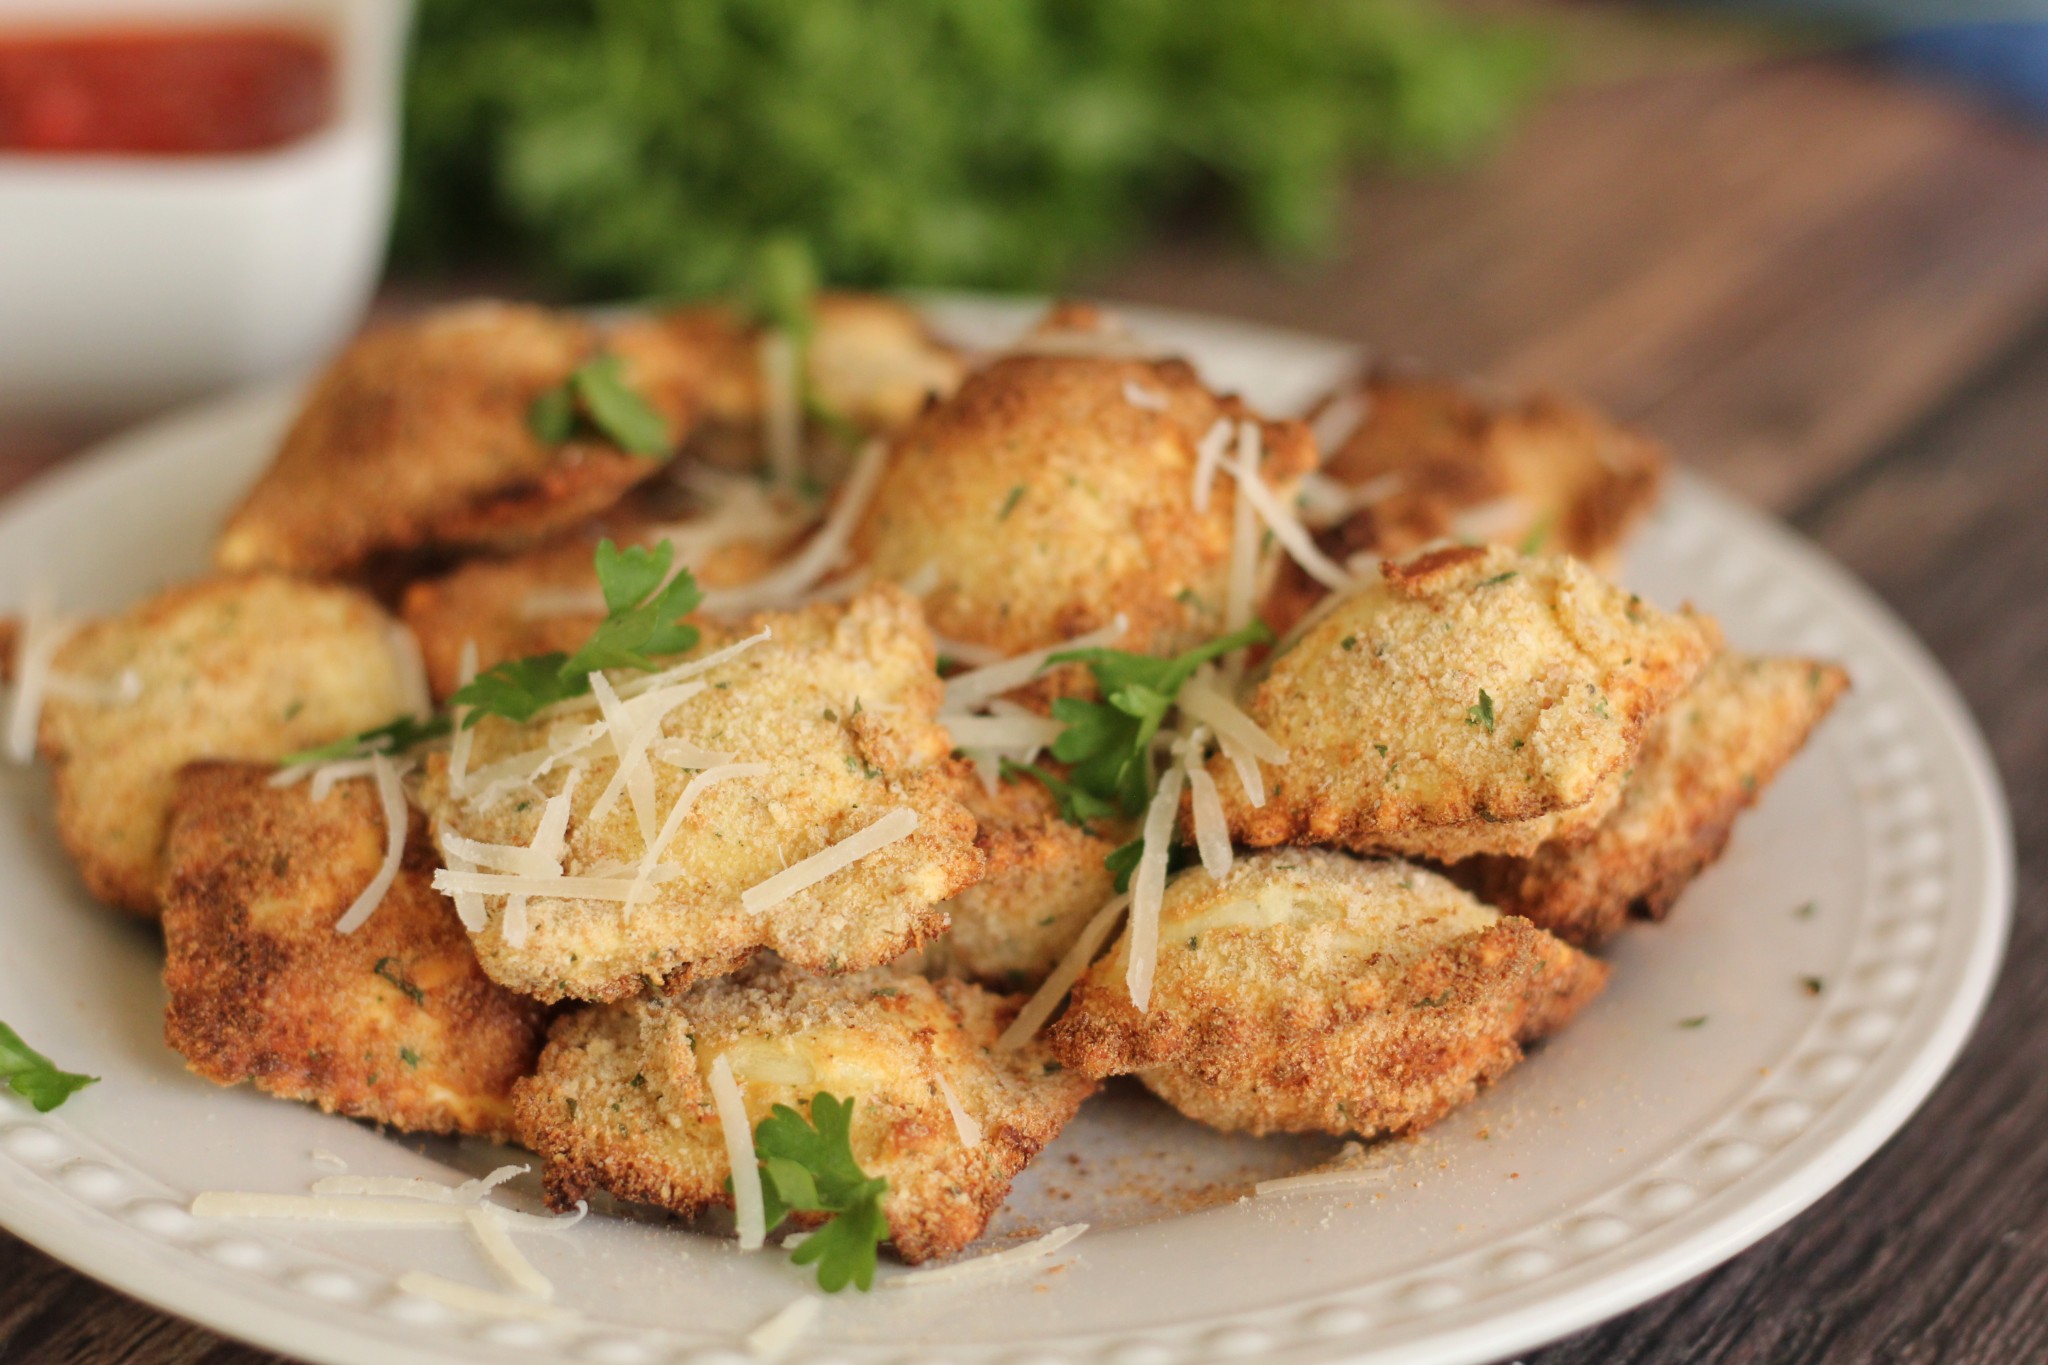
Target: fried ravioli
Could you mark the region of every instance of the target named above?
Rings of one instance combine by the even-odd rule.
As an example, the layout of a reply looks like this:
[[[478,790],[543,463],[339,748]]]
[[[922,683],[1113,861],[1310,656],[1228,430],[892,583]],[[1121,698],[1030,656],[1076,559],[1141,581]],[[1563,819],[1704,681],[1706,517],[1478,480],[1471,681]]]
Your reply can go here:
[[[1114,877],[1104,862],[1133,832],[1129,821],[1104,820],[1085,828],[1061,819],[1055,800],[1041,783],[1030,780],[1002,781],[992,793],[972,779],[964,784],[961,800],[980,822],[978,842],[988,861],[984,878],[946,903],[952,920],[950,933],[933,945],[944,971],[1013,990],[1034,987],[1046,977],[1076,939],[1086,922],[1114,893]]]
[[[305,785],[272,787],[269,768],[202,762],[180,772],[167,851],[164,906],[166,1039],[195,1073],[224,1086],[248,1080],[264,1092],[409,1131],[509,1137],[513,1082],[532,1071],[545,1034],[543,1007],[503,990],[483,976],[449,902],[429,885],[438,861],[415,816],[398,878],[369,920],[352,934],[338,934],[333,926],[374,875],[385,853],[386,830],[377,795],[368,779],[345,780],[316,802]]]
[[[88,699],[55,691],[44,700],[38,748],[53,770],[57,830],[93,895],[123,909],[152,914],[156,910],[165,823],[178,768],[200,757],[268,761],[388,722],[415,705],[392,637],[397,625],[357,590],[267,574],[205,580],[168,590],[114,618],[88,624],[63,644],[53,660],[57,675],[109,687],[129,672],[140,685],[134,699]]]
[[[501,662],[555,651],[574,652],[589,639],[606,614],[593,559],[598,542],[608,537],[621,545],[667,540],[705,588],[730,587],[752,581],[772,569],[800,523],[792,519],[777,523],[767,505],[748,505],[742,531],[733,535],[702,517],[661,518],[631,498],[598,522],[529,550],[506,557],[472,559],[444,577],[414,581],[405,591],[399,611],[419,641],[433,695],[444,699],[460,685],[462,648],[474,642],[481,671]]]
[[[478,302],[372,331],[348,346],[315,385],[268,469],[230,518],[215,547],[216,563],[226,569],[277,568],[316,574],[348,574],[427,547],[519,547],[582,522],[661,469],[664,460],[631,454],[595,436],[546,445],[528,426],[532,403],[604,348],[599,332],[574,317],[528,306]],[[625,355],[625,381],[658,411],[678,438],[692,419],[692,377]]]
[[[806,360],[811,394],[820,408],[865,433],[892,432],[909,422],[931,399],[952,393],[965,369],[959,352],[935,338],[916,311],[896,300],[873,295],[828,292],[814,299]],[[767,399],[764,381],[763,331],[727,307],[689,307],[621,325],[612,344],[622,354],[691,374],[701,415],[685,449],[685,458],[728,469],[750,468],[762,462]],[[805,443],[815,447],[834,434],[814,423]]]
[[[1480,858],[1452,870],[1455,878],[1504,912],[1522,915],[1555,934],[1581,946],[1594,946],[1622,928],[1631,912],[1662,919],[1683,889],[1724,851],[1737,815],[1751,805],[1848,687],[1848,675],[1836,665],[1795,658],[1759,657],[1723,651],[1648,733],[1618,807],[1584,842],[1546,845],[1528,858]]]
[[[975,1240],[1006,1195],[1012,1178],[1061,1130],[1096,1084],[1051,1064],[1039,1048],[996,1053],[995,1042],[1017,1003],[956,980],[935,983],[882,970],[827,979],[777,967],[699,986],[679,998],[586,1008],[556,1023],[536,1075],[518,1085],[519,1139],[542,1156],[549,1202],[564,1209],[593,1188],[688,1215],[733,1203],[724,1183],[732,1172],[706,1077],[722,1055],[740,1084],[751,1127],[782,1103],[804,1113],[818,1092],[853,1101],[852,1152],[864,1171],[889,1181],[883,1207],[898,1254],[912,1264],[957,1251]],[[947,1089],[979,1131],[979,1142],[967,1146],[949,1107]]]
[[[1521,855],[1598,815],[1651,718],[1690,683],[1711,652],[1706,630],[1689,618],[1659,612],[1567,557],[1527,558],[1504,548],[1459,547],[1386,566],[1386,580],[1355,592],[1279,654],[1246,703],[1246,711],[1291,755],[1285,764],[1261,764],[1268,800],[1253,806],[1228,761],[1211,762],[1233,836],[1247,844],[1336,843],[1361,851],[1468,856],[1484,852]],[[1577,810],[1582,817],[1546,822],[1545,817]]]
[[[1145,1085],[1187,1116],[1224,1131],[1383,1134],[1415,1130],[1437,1120],[1519,1062],[1524,1044],[1559,1029],[1603,987],[1607,968],[1521,919],[1499,915],[1436,874],[1399,862],[1363,862],[1328,850],[1277,850],[1238,859],[1221,883],[1195,867],[1169,884],[1161,911],[1157,966],[1148,1012],[1133,1007],[1127,987],[1129,933],[1082,977],[1047,1042],[1060,1060],[1091,1077],[1136,1072]]]
[[[670,703],[646,760],[645,826],[628,781],[602,815],[595,813],[620,766],[612,731],[568,746],[530,783],[555,734],[588,734],[598,708],[521,727],[490,716],[478,726],[465,787],[451,789],[448,754],[432,757],[421,796],[445,850],[449,834],[498,846],[533,844],[548,800],[568,790],[564,869],[570,877],[631,878],[693,775],[667,760],[681,744],[689,769],[739,763],[766,765],[705,787],[689,806],[637,903],[547,894],[542,883],[508,934],[506,897],[494,895],[475,949],[492,979],[541,999],[615,1000],[648,988],[679,990],[694,981],[731,973],[763,947],[813,971],[853,971],[883,963],[939,934],[946,925],[944,901],[979,880],[983,867],[973,816],[954,798],[961,778],[950,759],[951,739],[935,721],[941,694],[932,640],[910,597],[883,586],[847,602],[765,615],[728,635],[709,627],[700,654],[760,628],[773,634],[699,678],[704,690]],[[915,813],[915,830],[814,885],[759,911],[743,909],[741,893],[903,808]],[[499,763],[514,771],[503,779],[490,774]]]
[[[1566,554],[1604,567],[1659,495],[1668,459],[1658,442],[1575,399],[1545,391],[1514,401],[1495,401],[1457,382],[1384,370],[1367,375],[1326,398],[1309,418],[1327,443],[1322,474],[1358,504],[1317,537],[1323,549],[1340,563],[1360,554],[1398,559],[1446,538],[1507,544]],[[1287,630],[1326,590],[1289,561],[1272,592],[1265,616],[1278,632]]]
[[[900,436],[854,540],[854,556],[880,578],[902,582],[937,575],[922,601],[937,634],[1006,656],[1051,645],[1127,617],[1130,626],[1117,647],[1140,652],[1172,653],[1214,636],[1222,626],[1231,553],[1235,481],[1226,474],[1215,478],[1206,512],[1193,507],[1198,442],[1220,421],[1253,424],[1261,437],[1263,478],[1283,501],[1292,501],[1296,479],[1314,464],[1313,438],[1299,422],[1262,420],[1239,399],[1210,392],[1185,362],[1120,359],[1090,355],[1011,354],[970,376],[953,398],[930,409]]]

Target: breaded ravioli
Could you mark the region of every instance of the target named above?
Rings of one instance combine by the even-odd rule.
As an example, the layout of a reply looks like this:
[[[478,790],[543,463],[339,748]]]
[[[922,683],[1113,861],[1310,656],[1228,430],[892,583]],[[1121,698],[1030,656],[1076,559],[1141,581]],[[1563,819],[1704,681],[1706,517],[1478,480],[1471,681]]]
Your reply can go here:
[[[1292,502],[1296,480],[1314,464],[1313,438],[1299,422],[1263,420],[1239,399],[1210,392],[1187,363],[1075,355],[1011,354],[972,374],[951,399],[930,409],[898,437],[854,541],[854,556],[879,577],[896,581],[932,580],[922,599],[935,632],[1006,656],[1051,645],[1127,617],[1130,626],[1117,647],[1140,652],[1172,653],[1212,637],[1222,627],[1231,554],[1235,480],[1218,474],[1205,511],[1193,506],[1198,444],[1220,421],[1229,424],[1235,453],[1238,424],[1250,424],[1259,437],[1262,476],[1282,501]]]
[[[1104,860],[1134,833],[1131,822],[1105,819],[1084,827],[1062,820],[1051,792],[1035,780],[1005,780],[991,794],[977,781],[964,782],[961,800],[980,822],[978,842],[988,861],[984,879],[947,902],[952,930],[933,945],[941,970],[1012,990],[1032,988],[1043,980],[1073,943],[1090,917],[1114,894],[1114,877]]]
[[[762,629],[771,635],[683,685],[702,690],[646,693],[659,705],[658,735],[643,751],[641,797],[626,780],[606,798],[621,761],[595,707],[521,726],[490,716],[478,726],[464,786],[451,784],[448,754],[432,757],[421,795],[445,853],[459,849],[447,836],[501,846],[533,846],[551,799],[568,792],[560,866],[567,875],[617,881],[635,878],[651,841],[662,850],[631,909],[621,899],[547,893],[541,881],[508,930],[506,897],[492,894],[476,952],[494,980],[541,999],[609,1000],[731,973],[764,947],[809,970],[848,971],[880,965],[945,929],[944,901],[980,879],[975,818],[958,801],[950,737],[935,721],[941,694],[932,639],[909,596],[882,586],[846,602],[765,615],[729,632],[708,627],[698,656]],[[913,817],[913,831],[773,905],[748,910],[742,893],[879,822]],[[665,843],[660,833],[700,769],[725,779],[701,782]],[[627,713],[651,704],[628,695]],[[630,692],[632,674],[614,679]]]
[[[706,588],[730,587],[752,581],[773,567],[796,527],[776,528],[764,517],[748,524],[755,532],[727,537],[701,515],[664,519],[636,504],[637,494],[601,520],[536,547],[507,556],[474,558],[442,577],[414,581],[405,591],[399,612],[419,641],[433,695],[444,699],[460,685],[463,645],[474,642],[480,671],[506,661],[554,651],[573,652],[589,639],[606,614],[593,559],[598,542],[608,537],[621,546],[670,539],[677,556]]]
[[[872,295],[827,292],[814,299],[806,359],[811,396],[819,408],[865,433],[888,432],[906,425],[931,399],[952,393],[966,367],[958,351],[934,337],[918,313],[898,300]],[[613,345],[622,354],[690,374],[701,415],[686,446],[686,458],[733,470],[761,463],[767,406],[762,329],[725,306],[695,306],[625,322],[614,332]],[[810,444],[833,433],[813,423]]]
[[[1439,875],[1396,861],[1360,861],[1327,849],[1275,850],[1238,859],[1220,883],[1198,867],[1179,874],[1168,887],[1161,910],[1156,973],[1146,1013],[1132,1006],[1127,985],[1129,932],[1083,975],[1048,1041],[1060,1060],[1091,1077],[1136,1072],[1148,1087],[1190,1118],[1226,1131],[1382,1134],[1412,1130],[1433,1123],[1521,1060],[1522,1045],[1560,1028],[1604,986],[1607,968],[1521,919],[1499,915]]]
[[[1661,446],[1645,434],[1615,422],[1583,402],[1549,391],[1503,402],[1447,379],[1383,370],[1364,375],[1322,400],[1309,419],[1326,443],[1322,473],[1357,502],[1317,536],[1322,548],[1340,563],[1358,554],[1398,559],[1445,538],[1524,546],[1605,566],[1659,495],[1667,459]],[[1267,604],[1267,621],[1282,633],[1326,591],[1291,562],[1284,567]]]
[[[998,1053],[993,1047],[1017,1002],[957,981],[934,982],[881,970],[822,979],[779,966],[695,987],[684,996],[586,1008],[556,1022],[537,1074],[518,1085],[519,1140],[542,1156],[549,1202],[564,1209],[593,1188],[688,1215],[733,1202],[724,1185],[732,1171],[706,1077],[722,1055],[734,1071],[752,1127],[782,1103],[804,1113],[819,1092],[854,1102],[850,1146],[865,1173],[889,1181],[882,1203],[894,1246],[912,1264],[960,1250],[978,1237],[1015,1177],[1062,1128],[1097,1084],[1050,1062],[1040,1048]],[[955,1122],[947,1092],[969,1121]],[[961,1127],[980,1129],[970,1146]]]
[[[1646,737],[1618,807],[1583,842],[1546,845],[1528,858],[1480,858],[1456,868],[1452,875],[1501,910],[1522,916],[1582,947],[1595,945],[1623,927],[1630,912],[1661,919],[1688,883],[1721,855],[1739,813],[1754,802],[1848,687],[1848,675],[1837,665],[1792,657],[1759,657],[1725,650],[1710,663],[1690,689],[1668,708]]]
[[[1584,808],[1588,823],[1609,799],[1649,720],[1690,683],[1711,652],[1706,630],[1690,618],[1662,613],[1566,557],[1529,558],[1502,547],[1458,547],[1385,567],[1385,580],[1353,593],[1280,653],[1246,702],[1247,712],[1290,754],[1285,764],[1262,764],[1267,800],[1253,806],[1229,762],[1211,762],[1233,836],[1250,845],[1334,843],[1361,850],[1430,855],[1525,854],[1574,823],[1543,818]]]
[[[279,568],[308,573],[343,574],[427,547],[513,547],[528,544],[598,513],[663,466],[663,457],[632,454],[593,433],[550,445],[528,423],[533,402],[602,350],[600,333],[573,316],[524,305],[476,302],[371,331],[347,347],[318,381],[287,433],[274,462],[230,518],[215,547],[215,562],[226,569]],[[624,381],[663,416],[672,440],[681,438],[694,410],[689,376],[667,373],[623,356]]]
[[[166,1039],[195,1073],[224,1086],[247,1080],[266,1093],[409,1131],[509,1137],[513,1083],[533,1069],[546,1031],[543,1008],[487,980],[450,905],[429,883],[439,862],[415,816],[399,876],[368,921],[348,935],[333,926],[375,875],[386,850],[386,827],[373,785],[366,779],[343,781],[317,801],[306,784],[275,788],[268,767],[200,762],[180,772],[167,851],[164,906]]]
[[[104,691],[131,672],[139,687],[133,698],[89,698],[57,691],[44,699],[38,749],[52,767],[58,832],[94,896],[111,904],[143,913],[155,911],[166,817],[178,768],[197,758],[269,761],[388,722],[414,706],[392,635],[399,627],[369,598],[353,589],[266,573],[205,580],[165,591],[113,618],[88,624],[63,644],[53,662],[58,676],[101,684]]]

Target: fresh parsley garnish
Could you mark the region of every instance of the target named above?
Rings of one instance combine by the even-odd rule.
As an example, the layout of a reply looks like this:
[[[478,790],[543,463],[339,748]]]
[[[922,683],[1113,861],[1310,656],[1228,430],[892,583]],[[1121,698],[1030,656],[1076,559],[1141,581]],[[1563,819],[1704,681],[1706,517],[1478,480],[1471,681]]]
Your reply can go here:
[[[1708,1015],[1699,1015],[1680,1020],[1678,1027],[1685,1029],[1698,1029],[1707,1023]]]
[[[405,715],[386,724],[322,746],[285,755],[279,762],[283,766],[328,762],[377,753],[395,755],[447,735],[451,728],[450,720],[445,714],[422,718]]]
[[[1534,557],[1542,552],[1550,536],[1554,520],[1554,514],[1544,514],[1530,529],[1518,547],[1520,553],[1526,557]]]
[[[417,1005],[425,1005],[425,992],[407,976],[402,963],[396,957],[386,956],[378,959],[373,968],[373,974],[383,979],[398,989]]]
[[[528,409],[528,426],[535,437],[546,445],[561,445],[582,432],[593,433],[633,455],[660,459],[671,452],[671,435],[667,421],[625,379],[623,361],[616,355],[601,353],[584,362],[563,381],[538,395]]]
[[[99,1077],[61,1071],[49,1059],[28,1046],[10,1026],[0,1022],[0,1077],[39,1112],[49,1112],[63,1103],[72,1094],[86,1086],[98,1082]]]
[[[1000,775],[1006,779],[1021,776],[1032,778],[1043,784],[1056,800],[1062,818],[1075,825],[1084,825],[1091,820],[1115,815],[1118,809],[1113,803],[1101,799],[1035,763],[1022,763],[1005,758],[1000,761]]]
[[[820,1091],[810,1100],[808,1121],[790,1106],[778,1104],[755,1129],[754,1142],[761,1169],[766,1225],[772,1229],[792,1212],[824,1213],[830,1217],[791,1254],[798,1265],[816,1264],[819,1288],[834,1294],[850,1283],[865,1291],[872,1287],[878,1246],[890,1235],[881,1200],[889,1187],[885,1179],[866,1175],[854,1156],[849,1135],[854,1103]]]
[[[1823,992],[1824,982],[1820,976],[1808,975],[1800,978],[1801,986],[1808,995],[1817,996]]]
[[[697,644],[701,632],[680,620],[698,607],[702,595],[687,568],[668,578],[674,547],[666,540],[651,548],[635,546],[620,550],[607,538],[598,544],[594,563],[609,613],[587,642],[572,656],[557,651],[493,665],[451,696],[451,704],[471,708],[464,725],[473,725],[486,713],[524,723],[545,707],[589,692],[589,674],[610,669],[656,670],[655,656],[685,653]]]
[[[1480,689],[1478,703],[1468,709],[1466,715],[1466,724],[1477,726],[1482,725],[1489,734],[1495,731],[1496,719],[1492,698],[1485,690]]]
[[[1070,766],[1070,782],[1096,799],[1115,805],[1127,816],[1140,815],[1151,797],[1150,745],[1174,704],[1180,689],[1200,666],[1242,647],[1273,641],[1273,633],[1263,622],[1258,621],[1168,659],[1103,648],[1063,651],[1049,656],[1048,664],[1081,663],[1090,668],[1103,701],[1066,697],[1053,702],[1053,716],[1066,726],[1052,747],[1053,757]]]

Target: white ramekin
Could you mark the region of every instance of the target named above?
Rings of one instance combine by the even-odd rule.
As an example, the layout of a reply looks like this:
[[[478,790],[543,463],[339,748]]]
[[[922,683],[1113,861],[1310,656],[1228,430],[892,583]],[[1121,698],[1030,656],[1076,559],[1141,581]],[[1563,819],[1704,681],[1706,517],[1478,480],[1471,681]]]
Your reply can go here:
[[[358,323],[381,266],[395,185],[401,76],[411,0],[0,0],[0,29],[281,21],[317,27],[334,41],[338,99],[333,122],[305,139],[270,152],[197,157],[0,155],[0,412],[136,411],[211,388],[302,368],[332,349]]]

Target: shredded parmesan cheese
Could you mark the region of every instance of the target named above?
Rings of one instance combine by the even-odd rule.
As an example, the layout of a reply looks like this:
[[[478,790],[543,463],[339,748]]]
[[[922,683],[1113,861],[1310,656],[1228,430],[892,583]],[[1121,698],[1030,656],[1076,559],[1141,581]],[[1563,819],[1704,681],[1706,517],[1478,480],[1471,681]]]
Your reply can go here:
[[[467,725],[471,707],[457,706],[451,712],[452,738],[447,770],[448,789],[451,796],[460,799],[465,793],[475,729]],[[459,687],[464,687],[474,680],[478,669],[478,651],[474,640],[465,640],[459,659]]]
[[[803,472],[803,418],[800,394],[800,371],[802,360],[795,338],[783,329],[765,329],[758,341],[758,358],[763,401],[762,416],[764,449],[775,485],[784,488],[797,488]]]
[[[1239,630],[1250,622],[1253,612],[1261,558],[1256,514],[1248,499],[1241,495],[1234,498],[1231,549],[1226,585],[1224,630],[1227,634]]]
[[[309,785],[309,797],[316,802],[324,802],[339,782],[367,776],[375,777],[375,764],[370,758],[326,762],[311,767],[311,781]]]
[[[1131,897],[1127,891],[1111,899],[1086,924],[1066,954],[998,1039],[997,1051],[1012,1051],[1029,1042],[1049,1018],[1079,977],[1087,968],[1130,903]]]
[[[133,668],[124,668],[112,682],[51,672],[46,679],[45,696],[97,706],[122,706],[131,704],[140,698],[143,688],[140,676]]]
[[[392,653],[400,691],[406,700],[408,714],[423,721],[431,716],[434,709],[421,648],[412,631],[401,622],[393,621],[387,625],[387,635]]]
[[[756,645],[772,638],[772,630],[765,627],[754,634],[697,659],[685,662],[665,671],[622,684],[617,689],[619,696],[629,699],[696,677],[722,665]]]
[[[1166,396],[1133,380],[1127,379],[1123,382],[1122,391],[1125,399],[1131,406],[1144,410],[1156,412],[1167,412],[1169,405]]]
[[[824,1306],[824,1299],[818,1295],[806,1295],[787,1304],[748,1332],[741,1341],[748,1353],[758,1358],[772,1358],[782,1355],[810,1329]]]
[[[578,1314],[565,1308],[515,1297],[471,1286],[423,1271],[408,1271],[394,1282],[400,1291],[478,1316],[534,1320],[548,1322],[570,1322],[578,1320]]]
[[[8,715],[7,738],[8,753],[17,763],[29,763],[34,757],[41,712],[52,673],[54,657],[65,642],[76,630],[78,625],[55,617],[46,594],[40,590],[32,592],[25,606],[17,648],[14,688]]]
[[[1001,662],[1007,657],[994,648],[977,643],[938,636],[936,640],[938,654],[968,668],[978,668]],[[926,595],[921,593],[913,593],[914,597]],[[910,591],[906,582],[905,589]]]
[[[386,846],[384,858],[378,871],[334,926],[337,933],[348,934],[361,927],[381,904],[395,880],[401,864],[407,839],[409,812],[397,768],[388,757],[378,754],[371,757],[372,771],[386,828]]]
[[[511,1240],[499,1211],[489,1207],[471,1207],[464,1212],[468,1227],[478,1247],[506,1287],[530,1298],[544,1302],[554,1298],[555,1288]]]
[[[910,836],[919,824],[918,812],[903,806],[892,810],[861,830],[800,861],[741,893],[743,909],[758,914],[821,882],[873,852]]]
[[[955,747],[963,749],[993,749],[1042,748],[1051,745],[1066,728],[1063,722],[1031,714],[1010,716],[944,716],[941,721],[951,735]]]
[[[628,910],[634,905],[655,877],[658,859],[678,833],[684,820],[702,791],[722,781],[766,775],[771,770],[766,763],[725,763],[697,773],[686,785],[672,806],[657,836],[648,843],[641,862],[634,873],[633,886],[625,900]]]
[[[1226,466],[1237,480],[1240,498],[1249,501],[1261,520],[1272,530],[1276,539],[1287,552],[1310,576],[1331,589],[1341,591],[1353,586],[1350,576],[1315,545],[1313,538],[1294,513],[1264,482],[1257,468],[1257,460],[1241,442],[1238,458]],[[1240,426],[1240,432],[1257,432],[1254,424],[1247,422]]]
[[[717,614],[736,614],[783,602],[810,590],[843,560],[854,531],[880,481],[885,466],[888,446],[879,439],[870,441],[858,456],[825,520],[801,551],[778,569],[749,584],[705,592],[703,608]]]
[[[433,888],[451,896],[467,891],[489,896],[507,896],[522,900],[533,895],[569,900],[625,901],[634,894],[635,880],[625,876],[559,876],[550,878],[480,872],[458,872],[449,867],[435,872]],[[660,883],[674,874],[673,869],[659,868],[652,880]]]
[[[947,680],[942,712],[956,714],[971,712],[1004,693],[1030,682],[1045,666],[1051,655],[1066,651],[1099,647],[1111,644],[1128,630],[1128,618],[1119,613],[1111,624],[1061,643],[1015,656],[1000,662],[959,674]]]
[[[1143,850],[1131,884],[1130,958],[1126,978],[1132,1004],[1141,1014],[1148,1010],[1157,956],[1159,914],[1165,886],[1172,827],[1176,819],[1185,775],[1178,766],[1167,769],[1147,812],[1143,827]]]
[[[324,1149],[312,1149],[309,1154],[311,1159],[317,1164],[344,1171],[348,1170],[348,1164],[344,1159],[333,1153]]]
[[[1220,881],[1230,872],[1233,864],[1233,851],[1225,815],[1215,782],[1203,766],[1208,736],[1207,730],[1199,725],[1187,740],[1175,745],[1185,768],[1198,850],[1203,867],[1213,879]]]
[[[1191,497],[1194,511],[1206,514],[1212,497],[1214,479],[1223,455],[1233,434],[1231,424],[1227,418],[1218,418],[1197,444]]]
[[[1299,497],[1302,518],[1307,525],[1318,529],[1338,524],[1358,511],[1374,506],[1399,492],[1404,482],[1403,476],[1396,472],[1384,473],[1353,487],[1319,471],[1312,471],[1302,478]]]
[[[419,1177],[367,1176],[332,1176],[315,1181],[311,1187],[313,1194],[320,1195],[395,1197],[451,1204],[473,1204],[481,1200],[495,1187],[531,1169],[523,1165],[507,1165],[495,1169],[489,1175],[453,1186]]]
[[[1386,1183],[1392,1176],[1392,1169],[1386,1165],[1361,1166],[1366,1150],[1356,1141],[1345,1142],[1338,1156],[1323,1167],[1299,1174],[1256,1182],[1254,1194],[1261,1197],[1305,1190],[1354,1187]]]
[[[935,1076],[935,1083],[946,1104],[963,1147],[972,1149],[980,1146],[983,1136],[982,1125],[967,1112],[955,1090],[944,1076]]]
[[[1354,388],[1337,396],[1312,421],[1311,428],[1318,450],[1325,458],[1348,442],[1370,414],[1373,405],[1371,395],[1364,388]]]
[[[912,1271],[884,1279],[882,1283],[885,1287],[907,1289],[976,1280],[1048,1257],[1071,1243],[1088,1230],[1087,1223],[1061,1226],[1034,1240],[1009,1248],[930,1269]]]
[[[765,1206],[750,1124],[739,1087],[727,1058],[722,1054],[714,1060],[708,1074],[708,1083],[721,1127],[733,1185],[739,1249],[743,1251],[757,1250],[765,1243]]]
[[[1453,539],[1470,542],[1488,542],[1514,537],[1530,519],[1530,505],[1520,497],[1507,495],[1459,510],[1450,518],[1450,531]]]

